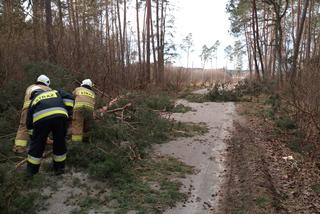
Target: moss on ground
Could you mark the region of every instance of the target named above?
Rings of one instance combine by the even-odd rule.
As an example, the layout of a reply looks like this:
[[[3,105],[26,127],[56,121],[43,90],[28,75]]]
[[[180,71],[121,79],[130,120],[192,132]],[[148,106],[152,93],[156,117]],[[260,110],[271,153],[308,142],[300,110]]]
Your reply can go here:
[[[182,104],[179,104],[175,106],[171,111],[173,113],[185,113],[193,110],[192,109],[192,108],[188,106],[186,106]]]
[[[209,102],[209,101],[206,97],[205,95],[199,94],[195,94],[191,93],[180,97],[181,98],[185,99],[190,102],[199,103]]]

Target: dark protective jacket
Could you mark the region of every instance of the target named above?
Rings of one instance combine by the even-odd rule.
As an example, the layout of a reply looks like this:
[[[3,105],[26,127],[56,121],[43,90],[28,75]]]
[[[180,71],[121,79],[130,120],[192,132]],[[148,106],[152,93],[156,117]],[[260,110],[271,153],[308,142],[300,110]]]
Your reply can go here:
[[[67,118],[72,115],[72,111],[74,104],[74,99],[72,95],[62,90],[56,91],[58,90],[52,90],[50,91],[42,92],[36,95],[31,101],[28,112],[27,119],[27,129],[32,130],[34,125],[41,121],[46,120],[51,118],[62,117]]]

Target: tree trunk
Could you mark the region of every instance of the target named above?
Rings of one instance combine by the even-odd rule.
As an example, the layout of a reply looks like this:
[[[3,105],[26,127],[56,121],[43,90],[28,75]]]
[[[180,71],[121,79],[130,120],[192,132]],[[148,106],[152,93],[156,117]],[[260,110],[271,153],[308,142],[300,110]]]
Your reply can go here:
[[[33,24],[33,39],[34,43],[33,52],[34,54],[33,59],[34,61],[38,61],[40,60],[39,51],[40,53],[39,42],[39,36],[40,32],[39,23],[39,4],[39,0],[33,0],[33,18],[32,16]]]
[[[246,30],[245,35],[246,41],[246,45],[248,57],[249,68],[250,76],[250,80],[252,80],[252,57],[251,48],[251,44],[250,44],[251,42],[249,36],[249,34]]]
[[[259,28],[258,17],[257,13],[256,0],[253,0],[254,17],[255,23],[256,21],[256,26],[255,26],[256,28],[254,32],[256,33],[256,40],[257,46],[259,57],[261,68],[262,77],[264,78],[265,77],[264,66],[263,60],[262,53],[260,45],[260,39]]]
[[[294,51],[292,63],[292,69],[291,74],[293,79],[296,78],[297,70],[297,66],[300,47],[301,39],[304,28],[305,21],[308,8],[310,0],[305,0],[304,2],[304,6],[300,22],[300,26],[298,28],[297,37],[296,35],[296,40],[294,43]]]
[[[253,41],[253,55],[255,66],[255,68],[256,78],[260,81],[261,78],[260,77],[259,67],[257,59],[257,46],[256,31],[255,33],[256,29],[255,24],[256,24],[255,20],[255,16],[254,7],[252,10],[252,25]]]
[[[146,43],[146,58],[147,56],[146,65],[146,83],[150,83],[151,66],[150,61],[150,53],[151,55],[150,48],[150,36],[151,32],[150,28],[151,22],[151,0],[147,0],[146,2],[147,6],[146,24]]]
[[[159,84],[158,79],[159,79],[158,74],[159,76],[158,71],[158,64],[156,56],[157,57],[156,51],[155,44],[154,36],[155,37],[154,33],[153,26],[152,14],[150,14],[151,34],[152,43],[153,55],[153,69],[154,73],[153,71],[154,76],[153,74],[154,82],[155,84]]]
[[[52,13],[51,4],[51,0],[45,0],[46,21],[46,30],[48,49],[48,58],[49,62],[54,63],[56,63],[56,56],[53,39],[52,28]]]
[[[137,33],[137,40],[138,54],[139,72],[138,70],[139,79],[139,83],[141,87],[142,85],[143,78],[144,74],[144,70],[142,64],[141,55],[141,51],[140,30],[139,13],[139,4],[138,0],[136,0],[136,17]]]
[[[118,24],[118,28],[119,44],[119,51],[121,69],[120,74],[121,72],[121,77],[122,81],[125,81],[125,65],[124,58],[125,60],[124,40],[123,33],[126,33],[122,29],[121,21],[120,6],[119,0],[116,1],[117,9]],[[125,26],[125,23],[124,24]]]
[[[310,6],[309,9],[308,27],[307,36],[307,41],[306,54],[306,58],[309,59],[311,54],[311,50],[312,34],[312,21],[313,15],[314,1],[311,0]]]
[[[159,32],[160,30],[159,37],[159,43],[158,50],[159,48],[158,57],[158,63],[159,79],[159,83],[162,84],[164,83],[164,53],[165,43],[166,25],[166,13],[168,2],[167,2],[164,0],[161,1],[161,7],[160,5],[161,11],[160,23]]]

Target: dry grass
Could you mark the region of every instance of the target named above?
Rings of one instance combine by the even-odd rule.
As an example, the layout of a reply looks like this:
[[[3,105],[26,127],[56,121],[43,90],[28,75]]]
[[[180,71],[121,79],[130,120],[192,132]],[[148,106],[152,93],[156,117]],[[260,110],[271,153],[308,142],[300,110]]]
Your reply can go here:
[[[189,69],[180,67],[166,67],[165,74],[165,83],[166,85],[170,85],[175,88],[178,89],[182,89],[183,87],[190,86],[198,87],[205,86],[211,86],[218,82],[229,82],[233,79],[232,78],[224,69],[206,69],[204,70],[200,68]]]

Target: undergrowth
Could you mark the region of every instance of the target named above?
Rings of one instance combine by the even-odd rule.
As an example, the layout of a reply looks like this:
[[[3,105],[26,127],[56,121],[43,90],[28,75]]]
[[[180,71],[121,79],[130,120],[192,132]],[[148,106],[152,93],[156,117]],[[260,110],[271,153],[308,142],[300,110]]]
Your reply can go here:
[[[167,99],[161,99],[164,103],[155,99],[152,103],[147,96],[139,95],[131,95],[122,99],[113,108],[122,106],[128,103],[132,103],[131,107],[125,110],[124,114],[105,114],[93,123],[93,127],[88,134],[89,139],[89,143],[81,145],[75,144],[70,144],[69,152],[68,165],[75,167],[80,167],[85,169],[89,169],[89,173],[99,178],[112,177],[113,174],[123,172],[124,166],[129,166],[136,160],[143,159],[148,156],[149,149],[152,145],[166,142],[176,137],[187,136],[191,136],[204,133],[208,130],[204,124],[191,124],[178,122],[174,122],[167,118],[160,116],[157,109],[167,109],[171,108],[171,103],[167,102]]]
[[[177,201],[186,200],[186,194],[179,192],[181,183],[176,180],[177,177],[183,177],[187,174],[192,174],[192,168],[183,164],[175,159],[169,158],[156,159],[151,159],[139,161],[133,168],[127,170],[127,176],[118,176],[113,179],[111,183],[113,189],[109,199],[113,200],[117,200],[119,204],[118,207],[118,213],[126,213],[130,210],[136,210],[140,213],[158,213],[163,212],[166,208],[174,206]]]
[[[171,111],[173,113],[185,113],[193,110],[192,109],[192,108],[188,106],[182,105],[184,104],[179,104],[175,106],[174,107]]]
[[[260,111],[255,112],[256,116],[260,117],[262,116],[267,118],[271,120],[274,124],[275,128],[272,134],[275,138],[279,139],[293,151],[295,152],[307,154],[315,148],[312,145],[305,142],[305,135],[298,126],[294,118],[291,114],[289,107],[283,98],[282,94],[276,90],[274,82],[260,82],[254,81],[244,80],[239,82],[233,89],[228,92],[224,91],[225,86],[217,85],[213,90],[209,92],[207,96],[209,96],[214,100],[218,99],[219,100],[253,101],[253,97],[258,98],[254,100],[261,107]],[[247,114],[251,110],[247,110]]]
[[[250,101],[254,98],[262,94],[270,94],[274,90],[275,84],[274,82],[265,82],[253,81],[246,79],[241,81],[236,84],[226,83],[217,83],[211,88],[209,88],[207,94],[195,94],[188,92],[181,94],[179,97],[187,100],[191,102],[201,103],[206,102],[233,102]]]
[[[180,98],[185,99],[190,102],[201,103],[207,102],[209,101],[206,97],[205,95],[201,94],[195,94],[191,93],[189,94],[184,94],[179,97]]]
[[[267,108],[265,111],[265,115],[273,121],[276,128],[274,132],[276,136],[284,142],[291,150],[295,152],[307,154],[311,152],[315,148],[313,148],[312,144],[309,144],[304,141],[305,135],[299,128],[295,122],[290,115],[290,112],[287,105],[283,101],[279,94],[274,93],[274,94],[269,95],[265,102]]]
[[[161,112],[184,112],[191,109],[184,106],[175,106],[169,95],[160,93],[151,95],[135,93],[130,93],[119,100],[112,108],[119,108],[129,103],[133,104],[123,112],[102,115],[99,113],[88,134],[88,142],[80,144],[68,144],[68,151],[67,166],[88,174],[93,179],[108,183],[113,192],[110,200],[116,199],[119,205],[118,209],[123,213],[131,209],[137,209],[142,213],[154,213],[174,205],[177,201],[185,199],[185,195],[178,191],[181,184],[172,178],[176,176],[181,176],[193,172],[191,168],[174,159],[153,160],[149,155],[151,146],[157,143],[164,143],[173,138],[191,136],[204,133],[208,130],[204,124],[194,124],[176,123],[167,116],[161,116]],[[18,86],[12,82],[9,83],[1,89],[0,98],[5,101],[0,104],[0,186],[0,207],[1,213],[36,213],[44,204],[45,198],[41,194],[41,189],[51,183],[52,179],[47,172],[43,172],[31,179],[24,174],[25,166],[17,170],[13,169],[16,164],[24,159],[26,155],[16,155],[11,151],[19,119],[19,112],[23,102],[24,89],[34,81],[29,80],[24,84]],[[27,76],[34,76],[45,70],[52,81],[54,88],[64,88],[69,90],[73,88],[71,76],[63,76],[66,72],[61,68],[45,64],[27,66]],[[90,200],[83,202],[83,206],[88,206],[94,203]],[[156,182],[160,189],[154,189],[150,182]],[[45,171],[52,169],[43,167]]]
[[[119,213],[125,213],[129,210],[138,210],[142,213],[158,212],[169,206],[173,206],[176,202],[185,198],[185,195],[179,192],[180,183],[171,179],[177,175],[182,176],[187,173],[191,173],[191,168],[174,159],[169,159],[158,161],[150,158],[150,149],[152,145],[166,142],[171,139],[178,137],[187,137],[205,133],[207,130],[206,124],[198,124],[174,122],[160,115],[158,111],[164,109],[169,109],[172,107],[167,98],[155,99],[148,100],[148,97],[140,94],[132,94],[120,100],[113,108],[117,108],[132,102],[132,106],[123,113],[115,114],[108,114],[101,116],[94,124],[92,129],[89,133],[89,142],[86,144],[73,144],[69,146],[68,165],[86,172],[94,179],[109,183],[111,188],[112,194],[109,200],[116,200],[118,204]],[[156,182],[160,189],[155,191],[147,182]]]
[[[221,83],[222,84],[217,83],[219,84],[215,84],[213,88],[209,90],[209,91],[205,96],[208,101],[215,102],[234,102],[239,101],[240,97],[240,94],[237,93],[237,90],[230,88],[229,89],[229,84]]]
[[[256,97],[262,94],[269,94],[273,92],[275,86],[275,82],[267,82],[251,81],[247,79],[246,79],[239,81],[237,84],[233,85],[230,83],[219,83],[215,84],[213,88],[209,90],[209,91],[206,95],[206,99],[213,102],[232,102],[247,101],[251,101],[253,97]]]

